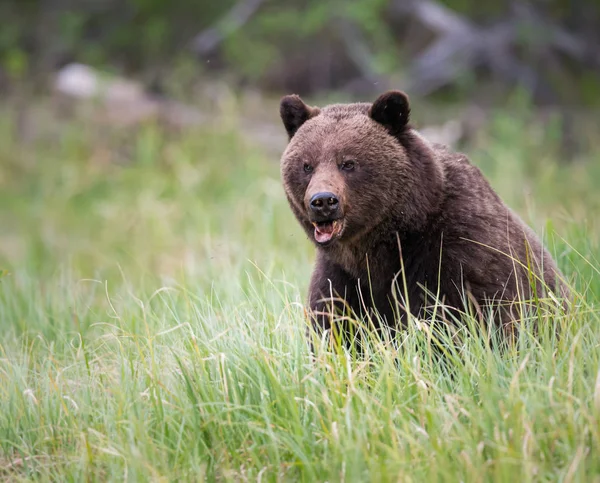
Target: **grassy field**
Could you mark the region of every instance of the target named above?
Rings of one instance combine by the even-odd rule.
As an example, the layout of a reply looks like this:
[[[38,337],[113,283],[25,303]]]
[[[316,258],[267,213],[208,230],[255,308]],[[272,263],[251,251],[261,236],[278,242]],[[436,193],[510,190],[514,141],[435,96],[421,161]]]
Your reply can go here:
[[[315,362],[310,362],[304,336],[303,305],[314,252],[290,213],[279,180],[278,159],[243,141],[234,119],[222,118],[211,127],[183,135],[169,135],[150,126],[137,132],[106,130],[85,122],[56,123],[32,139],[19,138],[13,114],[2,111],[0,123],[0,479],[52,481],[348,481],[600,481],[600,278],[599,274],[600,150],[571,166],[561,163],[551,131],[512,114],[499,112],[486,135],[468,151],[506,201],[542,235],[578,294],[569,316],[541,320],[538,338],[524,331],[516,347],[502,353],[493,350],[477,332],[448,354],[449,365],[435,362],[426,325],[411,324],[396,350],[375,342],[364,361],[321,350]],[[558,325],[562,337],[551,335]]]

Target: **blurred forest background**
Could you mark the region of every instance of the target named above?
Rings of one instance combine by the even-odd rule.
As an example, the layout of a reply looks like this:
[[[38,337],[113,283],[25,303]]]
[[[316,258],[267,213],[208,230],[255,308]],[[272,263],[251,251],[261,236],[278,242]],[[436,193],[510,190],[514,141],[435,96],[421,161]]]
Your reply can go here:
[[[385,84],[400,82],[409,93],[426,95],[440,93],[473,98],[483,80],[500,87],[524,86],[537,102],[544,104],[597,102],[598,70],[600,66],[599,4],[592,0],[548,0],[533,2],[506,0],[487,2],[468,0],[356,0],[347,2],[308,0],[281,1],[269,0],[180,1],[140,0],[8,0],[1,3],[0,70],[3,92],[24,79],[40,81],[66,63],[75,61],[103,67],[142,79],[156,90],[165,89],[172,77],[193,82],[201,73],[224,75],[236,83],[268,90],[310,92],[336,90],[373,94]]]
[[[272,0],[175,1],[147,0],[8,0],[0,3],[0,94],[23,93],[27,99],[36,92],[47,92],[49,78],[73,61],[137,80],[148,95],[194,99],[215,97],[215,89],[205,89],[211,80],[238,93],[251,91],[274,96],[294,92],[304,95],[330,95],[367,99],[392,86],[429,100],[485,109],[504,104],[517,89],[535,106],[558,111],[563,141],[569,155],[577,142],[572,131],[579,131],[587,109],[595,107],[599,103],[600,63],[600,5],[594,0],[545,0],[541,1],[505,0],[486,2],[471,0],[358,0],[348,2],[311,0],[276,1]],[[461,123],[455,137],[468,136],[483,118],[481,111],[452,109],[452,119]]]
[[[470,99],[481,93],[487,100],[491,92],[479,93],[482,79],[498,87],[522,86],[541,104],[580,103],[587,104],[598,102],[598,73],[600,66],[600,5],[594,0],[541,0],[533,3],[520,0],[479,1],[471,0],[355,0],[350,2],[307,0],[282,1],[268,0],[180,1],[140,0],[10,0],[1,3],[0,70],[3,91],[25,79],[40,81],[66,63],[76,61],[137,77],[158,91],[166,89],[170,79],[195,81],[200,73],[224,75],[234,83],[277,92],[297,91],[304,94],[322,91],[341,90],[370,95],[387,84],[399,84],[414,95],[446,94]]]
[[[36,95],[48,93],[55,75],[75,62],[133,80],[113,96],[113,116],[123,123],[135,123],[159,115],[179,126],[201,122],[201,113],[169,105],[166,117],[160,100],[171,98],[194,102],[222,100],[224,91],[238,99],[246,95],[276,98],[288,92],[325,99],[369,99],[388,88],[401,88],[412,97],[432,102],[431,117],[421,108],[424,123],[451,122],[432,134],[451,144],[470,139],[483,125],[491,108],[505,105],[517,91],[521,101],[537,108],[542,120],[553,119],[564,158],[576,157],[587,143],[585,132],[596,129],[594,110],[600,101],[600,5],[594,0],[495,1],[455,0],[355,0],[350,2],[310,0],[279,1],[271,0],[176,1],[144,0],[9,0],[0,3],[0,96],[17,102],[19,112]],[[91,97],[92,92],[80,86],[97,73],[70,69],[54,88],[68,97]],[[253,136],[281,149],[277,134],[267,125]],[[250,125],[270,117],[266,113],[252,112]]]

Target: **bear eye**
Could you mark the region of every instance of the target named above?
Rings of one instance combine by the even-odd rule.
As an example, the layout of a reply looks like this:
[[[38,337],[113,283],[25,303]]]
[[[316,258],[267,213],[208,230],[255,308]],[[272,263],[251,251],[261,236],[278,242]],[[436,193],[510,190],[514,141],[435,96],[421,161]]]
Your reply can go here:
[[[341,164],[340,168],[345,171],[350,171],[354,170],[355,166],[355,162],[353,161],[345,161]]]
[[[310,165],[306,163],[304,165],[304,172],[307,173],[312,173],[313,171],[313,167]]]

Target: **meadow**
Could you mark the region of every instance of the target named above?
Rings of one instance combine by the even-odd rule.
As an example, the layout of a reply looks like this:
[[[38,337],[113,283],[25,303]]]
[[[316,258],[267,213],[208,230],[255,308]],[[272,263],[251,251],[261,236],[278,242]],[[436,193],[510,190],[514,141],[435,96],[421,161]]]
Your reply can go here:
[[[575,291],[573,306],[569,314],[539,319],[539,334],[524,329],[512,349],[498,352],[476,330],[448,352],[448,365],[432,356],[432,340],[425,321],[412,321],[395,348],[376,340],[362,360],[321,346],[314,362],[309,359],[303,310],[314,250],[291,214],[280,183],[278,157],[243,138],[236,116],[226,112],[210,125],[185,133],[169,133],[152,124],[134,130],[102,128],[80,119],[58,123],[48,112],[43,132],[26,137],[10,109],[0,111],[0,480],[14,481],[472,481],[600,481],[600,263],[598,259],[600,236],[600,150],[591,149],[570,165],[562,160],[553,128],[532,122],[527,112],[498,111],[477,144],[466,150],[505,200],[541,235]]]

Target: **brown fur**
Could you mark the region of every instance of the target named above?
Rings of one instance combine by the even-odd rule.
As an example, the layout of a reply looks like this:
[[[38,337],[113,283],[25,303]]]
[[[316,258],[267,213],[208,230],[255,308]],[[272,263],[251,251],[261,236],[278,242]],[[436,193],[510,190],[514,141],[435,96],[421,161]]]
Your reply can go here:
[[[406,316],[395,301],[406,293],[402,282],[405,278],[410,313],[423,317],[433,302],[426,292],[437,294],[450,310],[465,311],[467,297],[481,310],[500,307],[502,301],[509,304],[495,313],[497,322],[507,324],[516,318],[513,302],[543,293],[542,284],[566,296],[566,288],[557,286],[558,268],[534,233],[500,199],[477,168],[462,154],[449,152],[444,146],[428,143],[408,124],[409,106],[407,97],[402,92],[392,91],[381,95],[373,104],[363,103],[327,106],[321,109],[306,106],[297,95],[284,97],[281,103],[281,117],[291,140],[281,160],[282,180],[291,208],[310,238],[314,241],[314,231],[308,202],[315,193],[326,191],[338,196],[344,225],[341,235],[328,246],[318,246],[316,264],[309,289],[309,303],[317,329],[331,329],[333,307],[349,307],[357,316],[378,313],[386,327],[399,328]],[[527,270],[519,262],[534,269],[540,280],[532,284]],[[346,171],[340,167],[347,160],[354,161],[354,169]],[[313,169],[306,173],[305,164]]]

